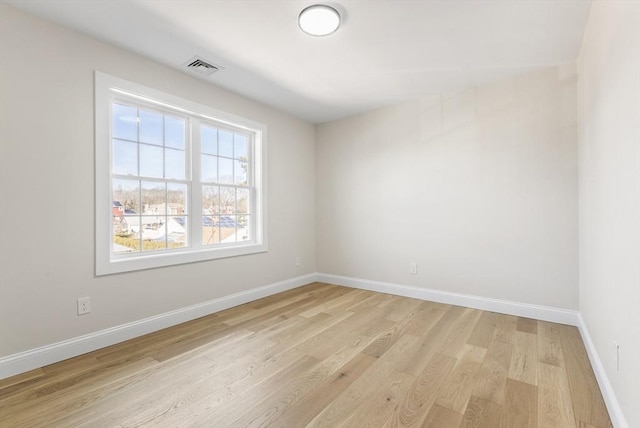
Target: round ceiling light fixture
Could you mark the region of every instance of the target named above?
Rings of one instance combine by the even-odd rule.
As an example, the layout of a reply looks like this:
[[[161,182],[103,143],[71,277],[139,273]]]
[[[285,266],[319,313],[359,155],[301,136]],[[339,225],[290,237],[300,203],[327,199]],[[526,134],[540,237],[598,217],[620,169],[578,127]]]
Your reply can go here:
[[[312,36],[326,36],[332,34],[339,28],[341,21],[341,17],[337,10],[330,6],[319,4],[309,6],[302,10],[298,18],[299,27],[304,32]]]

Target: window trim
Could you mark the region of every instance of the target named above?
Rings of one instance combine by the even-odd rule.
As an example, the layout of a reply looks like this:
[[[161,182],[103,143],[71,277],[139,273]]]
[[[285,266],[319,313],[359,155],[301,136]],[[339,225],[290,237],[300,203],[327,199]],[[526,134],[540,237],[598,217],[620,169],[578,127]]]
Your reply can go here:
[[[268,250],[266,229],[267,219],[267,176],[266,172],[267,160],[266,151],[267,129],[265,125],[154,89],[95,70],[95,272],[96,276],[154,268],[265,252]],[[111,133],[111,105],[112,94],[119,94],[129,98],[137,99],[143,104],[150,104],[194,117],[199,120],[216,122],[245,130],[253,134],[253,153],[254,158],[253,183],[256,190],[254,203],[255,241],[247,244],[241,243],[226,246],[178,249],[127,257],[114,256],[112,249],[112,209],[111,166],[112,146],[110,137]],[[191,198],[200,192],[192,190],[202,184],[192,176],[190,179],[192,191]],[[194,221],[202,215],[190,210],[190,218]],[[198,155],[192,145],[189,150],[191,157],[188,162]],[[189,236],[190,242],[195,237]]]

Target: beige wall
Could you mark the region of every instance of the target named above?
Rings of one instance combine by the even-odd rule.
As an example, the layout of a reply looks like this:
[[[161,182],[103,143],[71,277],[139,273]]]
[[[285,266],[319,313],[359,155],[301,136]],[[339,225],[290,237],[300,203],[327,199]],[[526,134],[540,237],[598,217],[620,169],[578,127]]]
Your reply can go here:
[[[586,30],[579,60],[579,168],[580,264],[580,310],[609,379],[630,427],[640,427],[640,3],[624,1],[594,2]],[[616,369],[613,340],[620,344],[620,371]]]
[[[549,68],[440,99],[411,102],[317,126],[317,204],[318,268],[320,272],[568,309],[578,309],[577,269],[577,210],[576,87],[575,65]],[[410,261],[417,262],[418,275],[409,275]]]
[[[315,139],[314,126],[126,51],[41,20],[5,5],[0,5],[1,162],[0,243],[0,355],[4,356],[217,298],[315,271]],[[93,78],[95,69],[266,124],[268,128],[269,253],[95,278],[94,273],[94,175]],[[76,298],[91,295],[92,313],[81,317],[76,316]],[[302,267],[295,267],[294,258],[301,255]]]

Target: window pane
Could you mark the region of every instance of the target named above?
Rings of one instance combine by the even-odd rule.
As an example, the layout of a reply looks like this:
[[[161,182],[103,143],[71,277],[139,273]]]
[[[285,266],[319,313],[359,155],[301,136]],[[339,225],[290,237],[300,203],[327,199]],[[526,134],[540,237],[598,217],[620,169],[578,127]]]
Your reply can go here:
[[[137,141],[138,133],[138,129],[137,109],[114,103],[113,106],[113,112],[112,116],[113,118],[112,125],[114,138],[126,139],[128,140]]]
[[[165,185],[165,183],[151,182],[142,182],[142,206],[143,208],[142,215],[158,215],[162,216],[166,215]]]
[[[185,216],[177,216],[173,217],[173,220],[181,226],[186,230],[187,226],[187,217]]]
[[[219,158],[219,183],[230,184],[234,183],[233,176],[233,159]]]
[[[234,160],[234,183],[238,185],[247,185],[247,162],[242,161],[238,160]]]
[[[185,122],[183,119],[175,118],[169,116],[165,116],[164,122],[165,130],[165,146],[170,147],[181,149],[185,149]]]
[[[223,214],[235,214],[235,188],[221,187],[220,190],[220,212]]]
[[[249,189],[237,189],[236,212],[242,214],[249,213]]]
[[[219,156],[223,156],[231,158],[233,157],[233,134],[227,131],[219,130],[219,136],[218,134],[219,142]]]
[[[202,216],[202,245],[212,245],[220,243],[220,233],[218,225],[219,220],[219,216]]]
[[[141,247],[140,243],[139,228],[140,221],[138,216],[134,216],[126,215],[120,220],[118,233],[114,227],[114,234],[113,249],[114,253],[121,254],[132,252],[139,252]]]
[[[167,183],[167,215],[172,216],[181,216],[187,213],[187,196],[188,188],[186,184],[176,183]]]
[[[185,180],[185,152],[181,150],[165,149],[165,178],[174,179]]]
[[[218,129],[206,126],[201,126],[201,147],[202,153],[217,155],[217,130]]]
[[[202,203],[203,207],[202,214],[207,215],[216,214],[220,212],[219,195],[219,191],[217,186],[203,186],[202,195],[203,199]]]
[[[128,215],[135,214],[140,212],[140,189],[138,180],[133,180],[113,179],[113,208],[114,212],[113,215]]]
[[[163,149],[159,147],[142,144],[140,146],[140,176],[163,178]]]
[[[129,175],[138,175],[138,144],[136,143],[113,139],[113,160],[112,171],[114,174]]]
[[[239,134],[234,134],[234,158],[240,159],[245,158],[246,160],[247,154],[247,136]]]
[[[140,217],[135,215],[127,215],[124,219],[126,223],[129,233],[127,237],[133,241],[138,241],[138,243],[133,242],[124,245],[131,246],[135,245],[135,248],[139,250],[140,248],[139,242],[140,240]]]
[[[140,130],[140,142],[143,142],[158,145],[163,145],[163,119],[162,115],[142,110],[139,112],[140,122],[139,126]]]
[[[116,236],[125,236],[128,234],[128,230],[124,215],[120,216],[115,214],[112,218],[113,232],[115,237]]]
[[[168,248],[183,248],[188,246],[187,232],[188,228],[187,226],[188,218],[185,216],[177,216],[173,217],[169,217],[167,223],[166,229],[167,235],[167,244]]]
[[[141,227],[142,251],[152,251],[165,249],[167,248],[166,241],[166,232],[165,217],[161,216],[149,216],[145,215],[141,217]]]
[[[203,155],[201,157],[201,180],[207,182],[218,182],[217,156]]]
[[[140,240],[125,231],[129,229],[125,219],[118,220],[118,228],[116,228],[115,219],[114,220],[113,252],[115,254],[123,254],[135,252],[139,252],[140,244]]]
[[[135,213],[134,209],[139,206],[139,182],[132,180],[114,180],[113,187],[112,229],[113,231],[113,252],[117,254],[139,251],[139,240],[130,229],[127,214]]]
[[[236,221],[235,215],[224,215],[220,217],[219,222],[221,243],[236,243]]]
[[[249,241],[253,239],[250,230],[250,215],[238,215],[237,218],[238,231],[237,234],[237,241],[240,242],[245,241]]]

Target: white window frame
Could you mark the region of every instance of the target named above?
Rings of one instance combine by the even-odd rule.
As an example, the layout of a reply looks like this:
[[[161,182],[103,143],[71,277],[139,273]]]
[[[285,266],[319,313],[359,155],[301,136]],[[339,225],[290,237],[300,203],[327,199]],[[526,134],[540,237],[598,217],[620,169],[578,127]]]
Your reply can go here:
[[[266,252],[268,248],[266,228],[267,221],[266,202],[266,139],[267,129],[265,125],[135,83],[96,71],[95,78],[95,238],[96,276],[133,271]],[[254,190],[251,202],[254,239],[247,243],[230,244],[215,246],[205,246],[201,244],[201,231],[197,232],[202,215],[201,202],[201,185],[196,157],[200,156],[199,136],[187,132],[186,148],[188,179],[191,191],[188,197],[188,214],[190,221],[189,245],[183,249],[176,249],[118,255],[113,253],[112,188],[112,140],[111,103],[121,97],[134,100],[140,104],[147,105],[184,114],[196,121],[220,123],[249,132],[254,137],[251,147],[253,159],[251,177]]]

